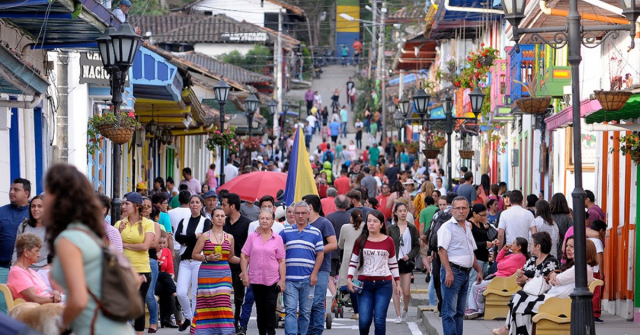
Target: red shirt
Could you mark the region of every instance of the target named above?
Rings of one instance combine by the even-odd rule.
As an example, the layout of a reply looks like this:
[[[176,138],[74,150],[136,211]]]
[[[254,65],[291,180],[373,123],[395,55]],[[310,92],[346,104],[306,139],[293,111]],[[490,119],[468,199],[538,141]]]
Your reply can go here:
[[[337,191],[338,196],[339,195],[345,195],[350,191],[350,187],[349,182],[350,182],[349,178],[345,176],[341,176],[334,181],[334,185]]]
[[[322,152],[325,152],[327,149],[327,144],[328,143],[324,142],[319,145]]]
[[[168,248],[163,248],[161,253],[158,256],[158,262],[160,266],[160,271],[169,273],[170,274],[174,274],[174,269],[173,258],[171,252]]]
[[[332,213],[336,211],[335,202],[334,203],[335,197],[326,197],[321,199],[321,204],[323,212],[325,216]]]
[[[362,157],[363,155],[363,160],[364,162],[368,162],[369,161],[368,154],[368,150],[365,149],[363,152]]]
[[[387,201],[389,196],[385,196],[381,194],[375,199],[378,201],[378,205],[377,209],[381,211],[385,217],[385,219],[390,218],[392,215],[392,209],[387,209]]]
[[[357,50],[359,54],[362,50],[362,46],[363,47],[361,42],[357,41],[354,41],[353,46],[352,46],[354,50]]]

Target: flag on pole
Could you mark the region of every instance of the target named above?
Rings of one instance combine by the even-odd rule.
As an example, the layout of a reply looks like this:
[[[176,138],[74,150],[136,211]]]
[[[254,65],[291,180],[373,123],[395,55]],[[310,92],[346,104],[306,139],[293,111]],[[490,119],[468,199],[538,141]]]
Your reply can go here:
[[[310,194],[318,195],[318,193],[311,166],[308,153],[306,149],[304,135],[303,137],[302,127],[298,127],[294,136],[294,141],[289,164],[286,186],[283,199],[286,205],[289,206],[295,202],[301,201],[303,196]]]

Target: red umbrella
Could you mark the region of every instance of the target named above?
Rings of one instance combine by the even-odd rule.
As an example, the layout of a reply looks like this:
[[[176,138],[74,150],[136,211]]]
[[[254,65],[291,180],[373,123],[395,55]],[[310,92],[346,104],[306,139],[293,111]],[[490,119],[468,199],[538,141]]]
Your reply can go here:
[[[240,175],[234,178],[230,181],[219,187],[218,190],[226,189],[231,193],[238,194],[241,199],[247,201],[254,201],[258,200],[265,195],[270,195],[275,198],[278,191],[286,187],[287,174],[279,172],[259,171]]]

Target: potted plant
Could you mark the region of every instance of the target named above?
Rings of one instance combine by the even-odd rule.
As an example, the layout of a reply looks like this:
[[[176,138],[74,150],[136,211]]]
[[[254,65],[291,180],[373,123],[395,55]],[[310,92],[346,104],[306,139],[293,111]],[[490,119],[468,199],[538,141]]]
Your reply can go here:
[[[396,152],[403,152],[404,150],[404,142],[398,141],[393,141],[393,144],[395,148]]]
[[[233,138],[232,138],[229,145],[228,150],[229,154],[237,154],[240,150],[240,146],[241,142],[239,139]]]
[[[631,156],[632,160],[636,165],[640,165],[640,136],[637,131],[627,135],[618,137],[617,139],[620,144],[619,150],[624,156],[629,155]],[[610,151],[612,153],[616,151],[613,147]]]
[[[431,136],[433,136],[433,146],[438,149],[442,149],[446,145],[447,141],[444,136],[441,136],[436,133],[435,133]]]
[[[257,151],[259,150],[262,144],[262,139],[261,137],[253,136],[252,137],[246,136],[243,141],[244,147],[245,150],[250,152]]]
[[[463,135],[462,140],[462,149],[459,150],[459,154],[462,159],[472,159],[474,154],[471,143],[472,137],[467,135]]]
[[[425,158],[430,159],[435,159],[439,155],[441,150],[445,146],[446,142],[443,137],[437,135],[434,133],[430,132],[425,136],[425,140],[423,142],[424,148],[422,152],[425,156]]]
[[[411,154],[415,154],[419,149],[420,145],[419,146],[419,142],[413,141],[407,144],[406,143],[406,147],[407,153]]]
[[[602,107],[605,111],[616,111],[622,109],[633,93],[626,91],[621,91],[623,84],[622,72],[626,63],[622,58],[617,58],[616,56],[612,56],[610,62],[609,70],[610,82],[610,91],[598,90],[600,91],[594,91],[596,98],[600,103]]]
[[[217,129],[210,133],[209,137],[206,142],[206,148],[212,152],[216,152],[216,147],[220,147],[223,149],[228,149],[231,145],[232,140],[235,138],[235,133],[236,127],[232,126],[227,129],[223,131]]]
[[[96,139],[95,135],[98,133],[107,138],[116,144],[123,144],[130,141],[134,133],[135,129],[141,125],[136,118],[135,114],[132,110],[127,113],[119,111],[119,121],[116,114],[111,110],[104,110],[101,114],[95,115],[89,118],[88,123],[88,132],[91,142],[91,134],[94,134],[92,139]]]
[[[267,133],[267,136],[269,140],[273,142],[277,137],[274,133],[274,132],[273,128],[269,128],[271,129],[268,129],[266,133]]]
[[[523,90],[529,93],[529,97],[522,97],[516,100],[516,104],[521,111],[526,114],[531,114],[533,115],[542,113],[548,109],[551,102],[551,96],[546,96],[538,97],[537,93],[539,86],[539,81],[540,77],[536,70],[532,75],[530,80],[525,83],[517,80],[513,80],[523,86]]]

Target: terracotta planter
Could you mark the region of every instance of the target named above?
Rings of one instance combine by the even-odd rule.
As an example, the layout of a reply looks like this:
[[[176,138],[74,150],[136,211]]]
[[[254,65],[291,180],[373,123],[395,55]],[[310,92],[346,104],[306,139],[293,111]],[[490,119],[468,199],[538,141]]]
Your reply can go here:
[[[446,139],[442,138],[442,139],[437,140],[433,142],[434,146],[439,149],[443,149],[447,142]]]
[[[404,149],[404,145],[394,145],[396,152],[402,152]]]
[[[474,151],[472,150],[459,150],[459,154],[462,159],[472,159],[474,155]]]
[[[440,154],[440,150],[430,149],[425,149],[427,150],[422,150],[422,152],[427,159],[435,159]]]
[[[622,109],[633,93],[625,91],[607,91],[601,90],[599,91],[594,91],[596,98],[600,103],[602,107],[605,111],[616,111]]]
[[[418,151],[418,147],[408,147],[406,148],[408,153],[410,154],[414,154]]]
[[[116,127],[112,127],[100,132],[103,135],[114,143],[117,144],[123,144],[128,143],[131,139],[134,133],[134,128]]]
[[[538,114],[542,113],[548,109],[551,102],[551,97],[534,97],[522,98],[515,100],[516,104],[524,114]]]

